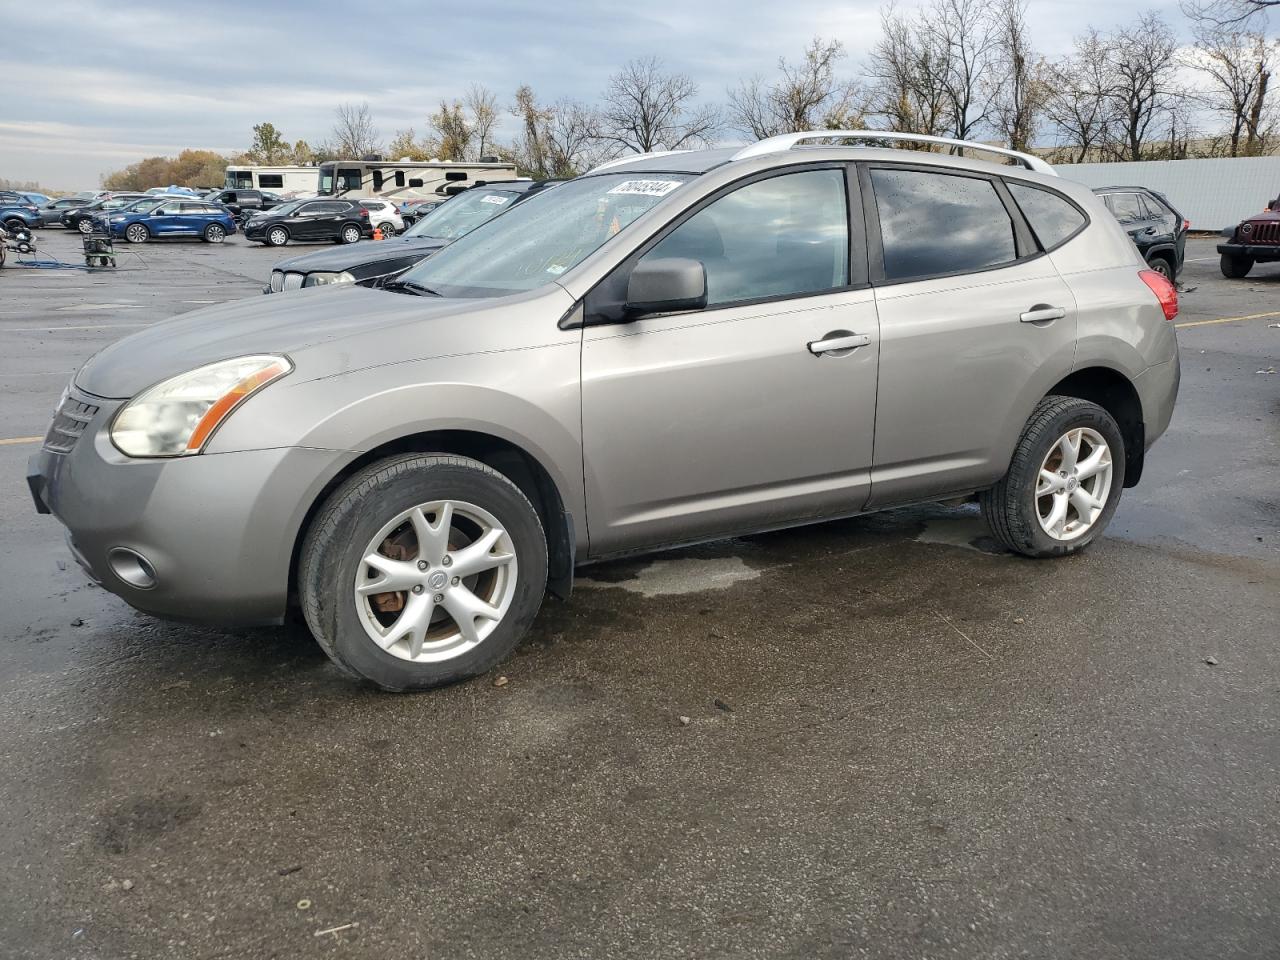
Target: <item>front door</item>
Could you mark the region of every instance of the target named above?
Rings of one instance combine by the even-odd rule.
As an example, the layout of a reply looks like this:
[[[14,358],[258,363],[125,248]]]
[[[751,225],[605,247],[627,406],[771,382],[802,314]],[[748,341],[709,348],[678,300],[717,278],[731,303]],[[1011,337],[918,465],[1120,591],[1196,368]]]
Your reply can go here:
[[[865,250],[860,211],[850,254],[849,184],[841,165],[766,176],[727,190],[670,230],[642,258],[680,257],[701,260],[707,273],[708,306],[702,309],[585,328],[582,358],[582,422],[589,533],[593,555],[857,512],[867,500],[872,449],[879,340],[874,298],[865,281]],[[618,268],[629,276],[637,257]]]

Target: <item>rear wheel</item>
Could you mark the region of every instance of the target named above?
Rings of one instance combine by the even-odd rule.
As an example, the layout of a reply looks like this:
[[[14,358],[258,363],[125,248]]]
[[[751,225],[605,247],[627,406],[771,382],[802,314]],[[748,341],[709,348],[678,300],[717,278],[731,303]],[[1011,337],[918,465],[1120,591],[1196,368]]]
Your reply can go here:
[[[396,691],[423,689],[482,674],[508,655],[527,631],[541,603],[547,576],[547,547],[539,517],[523,493],[506,477],[473,459],[447,455],[407,454],[375,462],[352,476],[335,491],[316,516],[303,543],[297,584],[306,621],[323,649],[340,667],[383,688]]]
[[[1161,275],[1171,282],[1174,282],[1174,270],[1172,262],[1162,255],[1158,255],[1151,258],[1148,265],[1151,270]]]
[[[393,224],[389,223],[383,223],[378,226],[378,228],[382,233],[385,239],[396,235],[396,230]]]
[[[289,238],[288,231],[283,227],[276,226],[270,229],[266,232],[265,237],[266,243],[271,246],[283,246],[288,242]]]
[[[125,238],[131,243],[137,244],[146,242],[150,237],[148,228],[142,224],[136,223],[130,225],[125,232]]]
[[[1244,278],[1250,271],[1254,265],[1254,259],[1247,257],[1240,257],[1223,253],[1220,260],[1220,268],[1224,277],[1235,279]]]
[[[226,236],[226,231],[224,227],[219,224],[210,224],[204,229],[203,238],[206,242],[213,243],[222,243]]]
[[[350,244],[358,242],[362,236],[362,230],[353,224],[348,224],[343,227],[340,233],[340,241],[345,244]]]
[[[1035,558],[1063,556],[1079,551],[1101,535],[1118,505],[1125,477],[1125,451],[1118,425],[1109,413],[1100,406],[1076,397],[1049,396],[1040,401],[1026,424],[1005,477],[979,497],[983,513],[995,537],[1010,550]]]

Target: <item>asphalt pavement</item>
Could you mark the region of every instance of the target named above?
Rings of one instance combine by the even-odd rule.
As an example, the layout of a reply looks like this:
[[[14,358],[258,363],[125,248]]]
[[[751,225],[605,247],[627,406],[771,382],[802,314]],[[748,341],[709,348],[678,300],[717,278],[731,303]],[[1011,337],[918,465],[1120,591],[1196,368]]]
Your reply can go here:
[[[1080,557],[1039,563],[999,552],[972,507],[919,507],[583,569],[570,602],[547,601],[530,638],[496,676],[421,695],[390,697],[351,684],[297,626],[229,633],[149,620],[85,581],[66,551],[57,521],[34,513],[22,476],[61,390],[79,363],[117,337],[210,302],[257,295],[278,253],[234,239],[219,247],[184,243],[131,248],[111,274],[6,265],[0,272],[0,912],[2,958],[295,958],[1009,957],[1256,958],[1275,955],[1280,943],[1280,296],[1280,265],[1261,266],[1244,282],[1220,277],[1211,239],[1192,241],[1181,303],[1182,392],[1169,434],[1150,453],[1142,485],[1126,492],[1107,536]],[[43,230],[42,256],[79,261],[79,238]]]

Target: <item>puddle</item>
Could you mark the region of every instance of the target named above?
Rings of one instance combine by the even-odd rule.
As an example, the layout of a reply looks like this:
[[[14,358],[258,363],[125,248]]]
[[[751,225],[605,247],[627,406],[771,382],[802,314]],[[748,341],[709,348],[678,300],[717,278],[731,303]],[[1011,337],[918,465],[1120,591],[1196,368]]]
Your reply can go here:
[[[983,553],[996,554],[1005,552],[994,542],[980,513],[975,507],[963,512],[929,518],[918,535],[914,538],[917,542],[951,546]]]
[[[580,578],[577,585],[587,588],[617,587],[649,598],[663,596],[699,593],[704,591],[726,589],[739,582],[759,578],[760,571],[752,569],[740,557],[719,557],[715,558],[684,558],[669,560],[656,560],[640,570],[632,578],[611,582],[595,581],[587,577]]]

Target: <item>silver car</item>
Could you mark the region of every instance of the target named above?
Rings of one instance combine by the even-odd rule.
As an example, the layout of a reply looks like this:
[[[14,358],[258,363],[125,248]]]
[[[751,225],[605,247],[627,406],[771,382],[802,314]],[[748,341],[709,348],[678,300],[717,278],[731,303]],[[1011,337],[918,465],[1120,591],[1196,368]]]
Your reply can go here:
[[[546,589],[567,598],[576,566],[624,553],[841,517],[907,503],[976,495],[998,541],[1029,558],[1078,552],[1101,534],[1171,416],[1179,380],[1173,287],[1143,264],[1128,237],[1088,188],[1058,179],[1040,159],[1004,151],[1006,163],[861,145],[882,134],[840,132],[841,145],[804,144],[833,136],[820,132],[776,137],[745,148],[641,156],[605,165],[489,221],[383,288],[321,288],[203,308],[129,337],[92,357],[75,376],[27,476],[38,507],[66,525],[72,552],[90,575],[138,609],[161,616],[229,624],[279,622],[296,601],[323,649],[348,672],[393,691],[428,687],[485,672],[509,654],[533,622]]]

